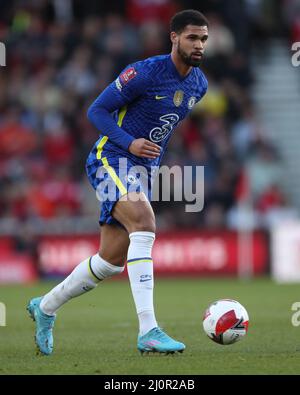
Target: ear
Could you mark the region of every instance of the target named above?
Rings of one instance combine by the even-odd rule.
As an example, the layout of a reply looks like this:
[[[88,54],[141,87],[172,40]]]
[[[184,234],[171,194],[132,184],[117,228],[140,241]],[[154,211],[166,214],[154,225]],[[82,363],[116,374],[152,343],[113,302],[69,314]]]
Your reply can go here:
[[[173,44],[177,44],[178,40],[178,36],[176,32],[171,32],[170,35],[170,39],[172,43]]]

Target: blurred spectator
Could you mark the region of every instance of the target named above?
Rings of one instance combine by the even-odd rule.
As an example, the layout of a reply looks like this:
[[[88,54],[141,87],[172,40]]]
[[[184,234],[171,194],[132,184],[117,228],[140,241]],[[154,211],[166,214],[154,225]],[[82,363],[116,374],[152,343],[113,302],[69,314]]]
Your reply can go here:
[[[287,32],[288,32],[291,43],[298,42],[300,42],[300,4],[299,0],[282,0],[282,9],[283,19]]]
[[[7,157],[7,158],[18,155],[23,156],[32,152],[37,145],[37,137],[32,129],[25,124],[25,122],[22,122],[21,115],[21,108],[15,105],[10,107],[5,117],[0,124],[0,153],[2,157]]]
[[[209,38],[207,46],[205,52],[207,58],[227,56],[230,56],[233,52],[235,48],[235,40],[233,35],[229,29],[223,24],[220,16],[215,14],[209,14],[208,17],[210,25]]]
[[[178,11],[178,7],[175,1],[169,0],[126,0],[126,10],[128,19],[132,24],[137,25],[142,25],[147,22],[152,21],[156,21],[160,24],[163,24],[168,27],[171,17]]]
[[[246,171],[249,181],[251,193],[255,200],[256,201],[274,185],[280,187],[283,175],[280,161],[273,147],[265,142],[260,141],[255,144],[252,155],[246,163]]]
[[[243,111],[241,118],[233,125],[231,135],[232,133],[232,141],[235,151],[241,161],[250,154],[250,149],[258,139],[260,139],[263,134],[262,130],[260,125],[255,118],[253,108],[249,107],[245,107]]]
[[[121,71],[128,64],[143,58],[169,52],[170,47],[169,38],[169,22],[172,15],[181,9],[192,8],[201,9],[207,16],[210,22],[208,47],[202,67],[209,80],[209,89],[203,101],[195,105],[190,118],[181,123],[171,140],[163,162],[169,166],[192,166],[190,183],[203,182],[196,177],[195,166],[205,166],[205,210],[200,213],[184,213],[185,202],[163,202],[153,204],[157,213],[157,222],[160,229],[192,227],[222,228],[237,225],[236,212],[239,201],[235,193],[239,185],[239,173],[242,168],[248,175],[256,211],[265,221],[256,221],[257,226],[264,226],[292,212],[281,188],[281,164],[273,148],[264,142],[264,134],[257,120],[250,97],[253,78],[249,54],[253,40],[265,40],[273,32],[278,33],[283,22],[292,40],[299,41],[299,0],[247,0],[243,2],[232,0],[230,6],[223,0],[176,0],[116,0],[112,2],[71,0],[13,1],[0,0],[1,5],[0,24],[0,40],[6,44],[8,56],[8,67],[0,69],[0,231],[12,232],[22,226],[29,226],[31,235],[35,232],[74,230],[71,220],[79,218],[79,227],[87,216],[92,230],[97,229],[98,202],[86,179],[84,166],[87,154],[97,138],[97,132],[86,118],[87,107],[95,98]],[[21,247],[26,244],[30,250],[31,236],[18,242]],[[285,18],[280,19],[280,10]]]

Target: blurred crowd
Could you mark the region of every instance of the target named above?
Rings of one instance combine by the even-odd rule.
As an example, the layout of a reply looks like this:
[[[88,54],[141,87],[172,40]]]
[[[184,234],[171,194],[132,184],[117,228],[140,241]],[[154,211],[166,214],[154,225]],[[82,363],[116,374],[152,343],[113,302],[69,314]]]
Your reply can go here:
[[[168,0],[116,0],[109,2],[98,0],[81,1],[77,0],[0,0],[0,41],[6,44],[7,66],[0,69],[0,233],[18,232],[22,226],[35,232],[92,232],[98,229],[98,202],[85,174],[85,160],[97,137],[97,132],[87,119],[87,108],[95,98],[118,74],[127,64],[147,57],[170,52],[169,31],[169,19],[176,11],[189,8],[200,9],[210,21],[210,38],[202,68],[209,81],[209,90],[203,101],[196,105],[190,117],[182,123],[172,138],[163,163],[170,166],[205,166],[205,208],[200,213],[185,213],[185,202],[153,203],[159,229],[175,229],[202,227],[210,229],[220,229],[238,226],[236,211],[242,201],[254,206],[257,216],[256,227],[263,227],[267,224],[260,219],[271,210],[289,205],[280,184],[282,177],[280,155],[266,138],[263,129],[256,118],[250,92],[254,79],[250,61],[253,45],[267,43],[271,36],[282,35],[300,40],[299,1],[290,0],[229,0],[174,1]],[[193,182],[202,182],[195,176]]]

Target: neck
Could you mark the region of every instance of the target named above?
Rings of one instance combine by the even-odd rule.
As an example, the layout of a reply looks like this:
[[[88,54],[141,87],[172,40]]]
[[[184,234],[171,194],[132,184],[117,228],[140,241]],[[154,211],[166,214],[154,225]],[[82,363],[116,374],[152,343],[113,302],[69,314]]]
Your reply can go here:
[[[192,68],[192,66],[189,66],[184,63],[180,57],[175,49],[173,47],[171,54],[171,58],[178,72],[182,77],[186,77],[190,72]]]

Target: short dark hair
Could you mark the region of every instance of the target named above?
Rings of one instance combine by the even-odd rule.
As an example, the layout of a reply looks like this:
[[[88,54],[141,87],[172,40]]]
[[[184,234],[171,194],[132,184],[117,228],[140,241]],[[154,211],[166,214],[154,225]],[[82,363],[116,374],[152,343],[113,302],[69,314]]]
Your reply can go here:
[[[205,26],[209,27],[209,23],[205,16],[200,12],[196,10],[190,9],[188,10],[184,10],[175,14],[172,18],[170,24],[170,29],[178,34],[179,34],[184,30],[187,25]]]

